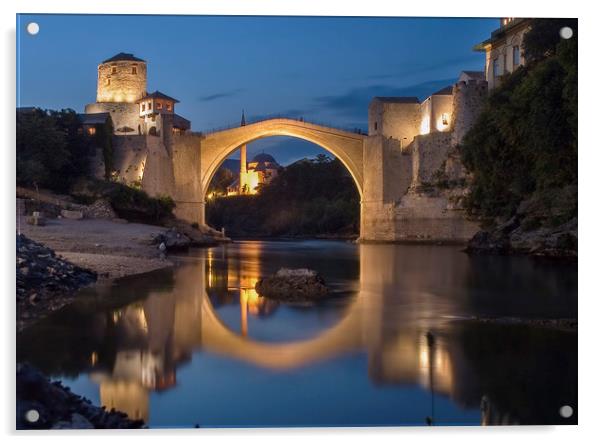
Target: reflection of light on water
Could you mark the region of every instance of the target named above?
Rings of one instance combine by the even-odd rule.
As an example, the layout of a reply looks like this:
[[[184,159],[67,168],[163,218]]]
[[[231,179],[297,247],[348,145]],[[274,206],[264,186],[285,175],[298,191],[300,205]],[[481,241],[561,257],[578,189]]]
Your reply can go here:
[[[241,319],[241,334],[246,337],[248,333],[248,315],[249,313],[255,316],[260,314],[262,309],[267,302],[265,298],[258,295],[257,291],[255,290],[255,286],[259,278],[256,276],[251,277],[247,276],[241,278],[239,291],[240,295]]]
[[[446,394],[450,394],[453,383],[453,371],[449,351],[445,349],[445,345],[441,340],[436,341],[429,345],[424,335],[421,335],[418,348],[419,363],[418,370],[418,375],[419,383],[423,386]]]

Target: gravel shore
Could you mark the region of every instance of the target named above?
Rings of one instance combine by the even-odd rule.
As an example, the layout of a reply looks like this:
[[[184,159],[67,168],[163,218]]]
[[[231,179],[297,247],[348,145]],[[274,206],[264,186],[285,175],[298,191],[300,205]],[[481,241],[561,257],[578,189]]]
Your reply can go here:
[[[165,230],[165,227],[134,223],[122,223],[109,220],[91,219],[74,220],[64,219],[49,219],[45,226],[35,226],[27,224],[25,216],[18,216],[17,223],[17,231],[23,233],[29,238],[50,247],[59,255],[78,266],[92,270],[101,278],[115,278],[135,274],[143,273],[173,265],[169,260],[161,259],[156,245],[151,243],[152,239]]]

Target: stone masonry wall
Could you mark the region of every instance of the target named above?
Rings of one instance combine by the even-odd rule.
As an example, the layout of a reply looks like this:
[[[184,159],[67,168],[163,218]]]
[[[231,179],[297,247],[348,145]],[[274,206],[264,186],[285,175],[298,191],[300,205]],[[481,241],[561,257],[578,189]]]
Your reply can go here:
[[[139,116],[139,109],[137,104],[131,103],[104,102],[106,103],[92,103],[85,106],[85,113],[98,113],[109,112],[112,120],[115,134],[120,135],[128,134],[132,135],[142,133],[139,128],[143,120]],[[119,130],[125,127],[129,127],[134,131],[127,133],[125,133]]]
[[[125,102],[132,103],[141,98],[146,94],[147,82],[147,67],[145,62],[139,61],[114,61],[109,63],[99,64],[98,69],[97,94],[97,102]],[[135,67],[136,73],[132,73]]]
[[[173,197],[176,202],[176,206],[175,213],[177,217],[192,223],[195,222],[202,226],[205,223],[204,218],[204,197],[202,193],[201,168],[201,161],[200,148],[201,136],[194,134],[171,135],[172,145],[172,160],[174,179]]]
[[[144,174],[142,180],[142,189],[152,196],[171,196],[175,201],[174,190],[174,174],[172,164],[165,145],[162,138],[150,135],[145,137],[147,150],[146,161],[144,167]]]
[[[452,110],[453,108],[452,134],[451,145],[455,146],[461,143],[462,139],[475,122],[482,110],[487,97],[487,81],[469,80],[468,82],[462,81],[455,84],[453,88],[453,93]]]
[[[419,103],[394,103],[385,102],[375,99],[371,103],[369,109],[369,135],[381,135],[385,137],[391,137],[400,141],[401,147],[403,149],[410,144],[416,134],[420,133],[421,112]]]
[[[411,145],[412,159],[412,179],[411,188],[417,188],[425,185],[430,186],[435,182],[436,178],[435,176],[444,164],[451,147],[451,141],[452,135],[448,132],[437,132],[416,137]]]
[[[135,135],[133,136],[113,136],[113,169],[118,181],[130,185],[136,183],[140,183],[143,177],[148,152],[146,136]]]

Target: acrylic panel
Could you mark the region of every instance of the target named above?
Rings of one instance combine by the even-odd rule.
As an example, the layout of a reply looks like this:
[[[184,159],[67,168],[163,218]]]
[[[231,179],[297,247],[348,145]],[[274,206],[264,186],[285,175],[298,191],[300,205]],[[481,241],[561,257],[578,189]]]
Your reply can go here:
[[[577,424],[577,19],[495,18],[313,17],[18,14],[17,19],[17,265],[17,429],[516,425]]]

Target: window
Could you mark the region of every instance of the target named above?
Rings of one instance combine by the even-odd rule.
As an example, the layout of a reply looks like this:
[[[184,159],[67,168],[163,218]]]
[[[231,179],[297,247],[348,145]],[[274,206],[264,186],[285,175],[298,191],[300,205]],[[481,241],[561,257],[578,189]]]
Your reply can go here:
[[[132,74],[135,74],[133,75],[137,74],[137,66],[135,65],[133,65],[132,70]]]
[[[500,76],[501,74],[500,67],[500,63],[498,58],[495,58],[493,61],[493,72],[494,76]]]
[[[88,132],[89,135],[95,135],[96,133],[96,128],[94,127],[89,127],[87,132]]]
[[[445,125],[449,125],[449,115],[447,113],[443,113],[442,116],[442,124]]]
[[[378,123],[376,122],[374,122],[374,130],[377,131],[378,129]]]
[[[107,86],[111,85],[110,84],[110,78],[107,78],[106,83]]]
[[[152,102],[148,102],[148,109],[149,111],[152,110]]]
[[[116,66],[112,66],[111,68],[111,72],[112,74],[116,74],[117,72],[117,68]]]
[[[519,46],[513,46],[513,68],[514,68],[518,67],[521,63],[520,62],[520,50]]]
[[[143,102],[141,105],[141,111],[144,112],[145,110],[145,105]]]
[[[172,105],[171,103],[167,103],[166,105],[166,109],[169,111],[173,110],[172,109]]]
[[[161,102],[157,102],[156,105],[156,109],[162,109],[162,104]]]

